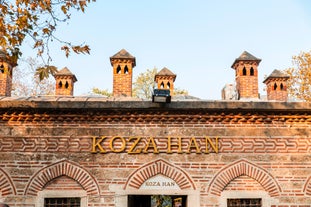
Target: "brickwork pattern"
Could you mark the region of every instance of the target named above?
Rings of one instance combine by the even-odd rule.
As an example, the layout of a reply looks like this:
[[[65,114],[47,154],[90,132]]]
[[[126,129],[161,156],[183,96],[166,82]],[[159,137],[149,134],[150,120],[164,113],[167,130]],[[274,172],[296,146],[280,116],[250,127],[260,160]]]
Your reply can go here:
[[[105,110],[83,110],[79,111],[61,110],[28,110],[2,110],[0,114],[0,181],[1,198],[13,207],[21,206],[34,207],[36,196],[40,190],[64,189],[66,183],[74,190],[81,188],[87,192],[89,206],[103,207],[116,205],[116,193],[112,188],[117,185],[124,190],[129,189],[138,191],[143,182],[154,175],[160,174],[176,181],[182,190],[196,190],[200,191],[201,207],[219,207],[218,201],[222,191],[235,189],[255,191],[260,189],[265,191],[278,202],[271,204],[276,207],[308,206],[311,201],[311,122],[311,115],[309,111],[257,111],[221,110],[217,111],[199,110]],[[120,136],[128,140],[132,135],[147,138],[152,135],[159,146],[160,154],[146,153],[130,155],[126,153],[91,153],[92,143],[92,136],[105,136],[109,137]],[[166,153],[168,136],[175,137],[182,137],[182,148],[186,151],[190,138],[195,137],[199,146],[205,151],[204,136],[219,137],[219,150],[218,155],[210,149],[210,153],[186,153],[178,154],[176,148],[171,155]],[[241,185],[241,181],[248,181],[249,185]],[[103,147],[109,147],[109,143],[104,143]],[[144,141],[137,146],[144,146]],[[126,149],[130,147],[128,142]]]
[[[271,197],[274,197],[279,195],[281,190],[274,178],[268,172],[261,168],[252,164],[247,161],[243,160],[237,162],[227,166],[218,173],[211,182],[209,191],[213,194],[220,196],[221,193],[228,184],[229,183],[236,178],[242,175],[246,175],[252,178],[262,185],[265,190],[269,193]],[[245,190],[245,185],[244,188]]]
[[[138,170],[136,171],[129,177],[128,182],[126,185],[137,189],[147,180],[150,178],[155,176],[159,174],[163,175],[175,181],[178,186],[182,189],[195,189],[194,183],[192,181],[188,175],[181,169],[168,163],[163,160],[157,160],[157,161],[150,163],[148,163],[148,165],[142,167]]]
[[[80,167],[66,160],[65,160],[46,167],[42,169],[34,175],[29,184],[26,188],[25,193],[25,195],[33,195],[33,196],[37,195],[37,192],[43,190],[43,189],[47,183],[48,183],[54,179],[64,175],[77,181],[82,187],[89,195],[95,194],[99,195],[99,188],[97,183],[93,176],[88,172]]]

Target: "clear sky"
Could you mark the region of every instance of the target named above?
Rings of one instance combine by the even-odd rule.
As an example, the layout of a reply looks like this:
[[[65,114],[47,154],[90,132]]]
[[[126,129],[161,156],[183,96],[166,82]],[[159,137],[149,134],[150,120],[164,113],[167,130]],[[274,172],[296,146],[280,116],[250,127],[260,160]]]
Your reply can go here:
[[[269,75],[274,69],[284,69],[292,66],[291,57],[305,51],[311,51],[311,0],[159,0],[153,1],[133,0],[129,1],[121,0],[97,0],[97,2],[90,4],[84,15],[80,13],[73,16],[68,25],[61,25],[58,29],[58,36],[65,40],[69,40],[75,43],[86,43],[91,46],[91,55],[71,55],[68,59],[59,49],[60,45],[56,44],[52,46],[53,64],[59,68],[68,67],[76,76],[78,80],[75,84],[75,96],[85,95],[94,87],[112,90],[112,69],[109,58],[123,48],[136,57],[136,66],[134,70],[134,79],[138,74],[155,67],[159,70],[166,67],[177,75],[175,87],[188,90],[189,94],[204,99],[221,100],[221,90],[226,83],[234,83],[235,77],[234,71],[231,66],[235,59],[241,55],[244,50],[263,60],[259,66],[259,78],[260,94],[265,95],[263,80],[265,75]],[[32,55],[31,42],[26,42],[23,52],[25,57]]]

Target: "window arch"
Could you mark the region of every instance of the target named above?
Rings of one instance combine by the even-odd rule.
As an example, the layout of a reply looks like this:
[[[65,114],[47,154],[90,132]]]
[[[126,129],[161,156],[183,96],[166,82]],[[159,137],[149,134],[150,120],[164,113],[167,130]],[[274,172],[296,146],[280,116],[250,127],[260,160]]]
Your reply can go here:
[[[250,72],[250,76],[254,76],[254,71],[253,67],[251,67]]]
[[[246,76],[247,72],[246,74],[246,68],[244,67],[242,71],[242,75],[245,76]]]
[[[277,84],[275,83],[274,82],[273,90],[276,90],[277,88]]]
[[[58,86],[60,88],[62,88],[62,81],[59,81]]]
[[[284,87],[282,82],[280,85],[280,89],[283,90],[284,90]]]
[[[171,86],[169,81],[167,84],[167,89],[170,89]]]
[[[0,66],[0,72],[3,73],[4,73],[4,65],[2,63]]]
[[[162,90],[164,87],[164,82],[161,82],[160,87]]]
[[[68,89],[69,85],[68,81],[66,81],[65,86],[66,89]]]
[[[124,74],[128,74],[129,72],[129,70],[127,64],[124,68]]]
[[[121,68],[119,64],[116,69],[116,73],[119,74],[121,73]]]

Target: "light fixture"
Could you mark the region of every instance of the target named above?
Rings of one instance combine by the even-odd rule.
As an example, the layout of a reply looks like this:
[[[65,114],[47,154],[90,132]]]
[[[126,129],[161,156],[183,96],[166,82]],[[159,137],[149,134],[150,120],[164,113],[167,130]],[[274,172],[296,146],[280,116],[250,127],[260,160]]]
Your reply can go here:
[[[154,89],[154,91],[152,97],[152,102],[161,103],[170,103],[171,101],[170,90],[168,89]]]

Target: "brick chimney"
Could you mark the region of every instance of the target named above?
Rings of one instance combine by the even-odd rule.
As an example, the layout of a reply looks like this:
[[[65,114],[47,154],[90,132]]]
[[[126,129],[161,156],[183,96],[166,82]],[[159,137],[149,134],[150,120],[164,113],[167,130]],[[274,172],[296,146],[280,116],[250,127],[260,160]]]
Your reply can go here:
[[[289,76],[278,70],[275,70],[262,82],[266,84],[267,94],[267,99],[269,100],[282,101],[286,102],[288,97],[287,86],[287,81],[289,78]]]
[[[56,86],[55,95],[72,96],[73,96],[74,86],[74,84],[77,80],[75,75],[71,73],[71,71],[66,67],[54,74],[54,77],[56,81]]]
[[[11,62],[7,53],[2,50],[0,50],[0,96],[11,96],[12,84],[12,76],[13,68],[18,65],[17,64]]]
[[[158,72],[155,76],[155,81],[157,84],[158,89],[168,89],[170,90],[170,94],[173,95],[174,91],[174,82],[176,78],[176,74],[172,73],[170,70],[165,67],[163,69]]]
[[[124,49],[123,49],[117,53],[111,57],[110,56],[110,61],[113,68],[113,96],[127,96],[131,97],[132,95],[132,75],[133,69],[136,65],[136,61],[135,57],[134,57]]]
[[[236,70],[236,76],[235,74],[236,82],[236,88],[237,92],[238,100],[246,100],[259,99],[258,86],[258,66],[261,61],[261,59],[259,59],[249,53],[245,51],[244,51],[234,62],[231,67]]]

